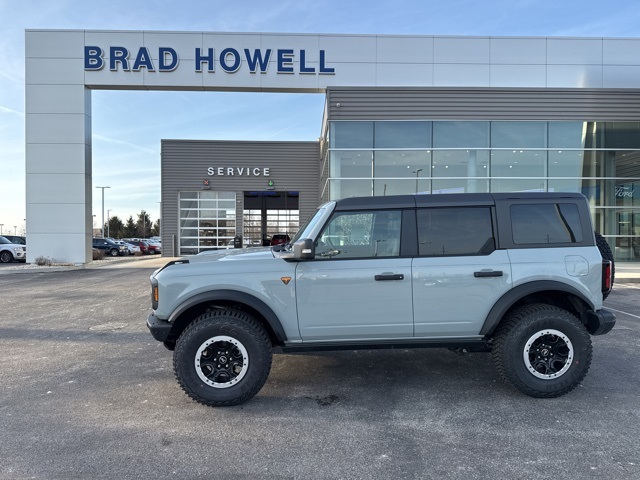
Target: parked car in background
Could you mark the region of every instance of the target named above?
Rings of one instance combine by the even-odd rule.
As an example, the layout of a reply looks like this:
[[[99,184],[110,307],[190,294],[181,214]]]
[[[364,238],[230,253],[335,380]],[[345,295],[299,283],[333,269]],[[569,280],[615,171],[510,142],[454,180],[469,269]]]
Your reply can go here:
[[[161,243],[150,239],[146,240],[146,241],[150,249],[150,253],[159,254],[161,253]]]
[[[150,250],[150,248],[149,244],[145,241],[144,241],[137,239],[122,239],[126,242],[139,247],[141,253],[144,254],[150,254],[154,252]]]
[[[290,242],[290,236],[287,234],[274,234],[271,240],[271,246],[285,244],[289,242]]]
[[[5,238],[14,244],[19,245],[26,245],[26,237],[22,236],[10,235],[3,235]]]
[[[26,246],[14,243],[5,237],[0,235],[0,263],[7,263],[11,262],[15,260],[22,261],[26,261]]]
[[[142,252],[139,246],[131,243],[125,242],[125,244],[129,250],[130,255],[134,255]]]
[[[124,245],[119,245],[110,240],[103,238],[93,238],[92,245],[94,249],[102,250],[107,254],[113,256],[121,256],[128,255],[128,248]]]

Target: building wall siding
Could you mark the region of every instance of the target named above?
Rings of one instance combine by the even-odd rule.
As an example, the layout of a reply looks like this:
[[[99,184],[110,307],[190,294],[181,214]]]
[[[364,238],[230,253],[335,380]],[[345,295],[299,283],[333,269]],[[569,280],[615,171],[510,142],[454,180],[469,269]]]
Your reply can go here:
[[[327,92],[327,120],[538,120],[542,121],[567,120],[594,121],[640,121],[640,89],[533,89],[503,88],[418,88],[408,87],[390,88],[328,87]]]

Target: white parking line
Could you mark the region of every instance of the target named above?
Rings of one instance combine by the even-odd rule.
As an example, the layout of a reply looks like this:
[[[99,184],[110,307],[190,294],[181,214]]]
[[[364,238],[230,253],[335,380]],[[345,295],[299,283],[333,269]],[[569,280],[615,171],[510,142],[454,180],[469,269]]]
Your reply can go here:
[[[635,318],[640,319],[640,316],[636,315],[626,312],[607,307],[607,309],[615,312],[624,314]]]

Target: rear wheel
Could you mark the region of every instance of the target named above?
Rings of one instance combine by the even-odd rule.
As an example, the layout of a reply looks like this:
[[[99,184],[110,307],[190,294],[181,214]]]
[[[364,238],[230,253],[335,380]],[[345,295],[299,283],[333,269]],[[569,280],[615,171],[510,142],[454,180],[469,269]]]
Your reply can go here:
[[[262,387],[266,381],[270,370],[272,359],[271,343],[263,327],[252,317],[242,312],[231,310],[217,310],[203,313],[191,323],[178,339],[174,353],[174,372],[181,387],[192,399],[209,406],[230,406],[242,403],[253,397]]]
[[[560,308],[543,304],[532,304],[517,308],[508,314],[496,331],[493,342],[492,355],[501,377],[522,392],[532,397],[547,398],[559,397],[571,391],[582,381],[590,366],[592,355],[592,349],[590,337],[585,327],[574,315]]]

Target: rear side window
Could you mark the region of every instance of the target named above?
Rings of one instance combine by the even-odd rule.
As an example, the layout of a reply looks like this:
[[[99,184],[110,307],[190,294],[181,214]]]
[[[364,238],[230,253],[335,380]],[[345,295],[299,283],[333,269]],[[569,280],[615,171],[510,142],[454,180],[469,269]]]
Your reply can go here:
[[[582,243],[583,239],[581,223],[577,204],[557,204],[549,203],[544,204],[510,205],[513,241],[515,245],[532,244]]]
[[[454,207],[450,208],[432,208],[418,209],[417,214],[419,249],[419,256],[426,256],[485,255],[490,253],[495,249],[490,208],[486,207]]]

